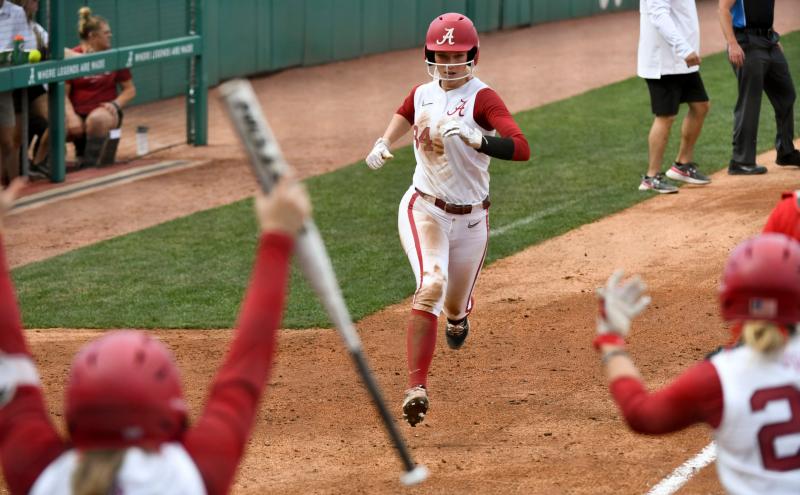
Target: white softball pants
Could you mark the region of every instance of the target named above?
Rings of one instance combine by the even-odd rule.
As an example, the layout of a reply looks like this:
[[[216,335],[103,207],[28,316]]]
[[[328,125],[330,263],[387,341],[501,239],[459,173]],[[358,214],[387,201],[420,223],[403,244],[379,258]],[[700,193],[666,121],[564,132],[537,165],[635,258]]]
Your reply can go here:
[[[488,244],[489,224],[488,210],[479,208],[469,214],[459,215],[445,212],[420,196],[412,186],[404,195],[399,207],[398,224],[400,239],[415,276],[417,288],[411,308],[439,315],[443,310],[447,319],[458,320],[468,315],[472,308],[472,294],[486,254]]]

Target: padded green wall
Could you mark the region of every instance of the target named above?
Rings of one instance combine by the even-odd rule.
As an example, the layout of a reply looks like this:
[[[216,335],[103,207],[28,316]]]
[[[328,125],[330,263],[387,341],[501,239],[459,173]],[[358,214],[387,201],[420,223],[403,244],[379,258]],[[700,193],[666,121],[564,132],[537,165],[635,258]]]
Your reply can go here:
[[[547,22],[602,13],[601,0],[197,0],[203,2],[207,21],[206,56],[209,84],[213,85],[230,78],[274,71],[296,66],[318,64],[388,51],[421,46],[430,20],[443,12],[462,12],[471,17],[480,32],[517,28]],[[59,0],[65,2],[68,32],[75,33],[78,9],[87,3],[95,13],[108,19],[114,32],[113,45],[122,46],[186,35],[187,29],[187,0]],[[133,69],[138,92],[136,104],[182,94],[187,84],[188,62],[149,65]],[[618,8],[614,0],[607,0],[607,11],[638,9],[638,0],[623,0]],[[67,46],[77,45],[77,33],[67,38]]]

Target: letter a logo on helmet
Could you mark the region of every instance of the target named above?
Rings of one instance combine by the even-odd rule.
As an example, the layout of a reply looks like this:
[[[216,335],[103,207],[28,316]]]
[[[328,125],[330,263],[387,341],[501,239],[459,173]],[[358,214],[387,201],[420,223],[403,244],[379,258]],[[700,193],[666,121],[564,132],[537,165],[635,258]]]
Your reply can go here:
[[[443,36],[441,40],[437,40],[436,43],[438,45],[442,45],[446,42],[450,45],[454,45],[455,43],[454,36],[453,38],[454,27],[450,27],[452,28],[446,28],[446,32]]]
[[[477,64],[479,57],[479,39],[477,31],[471,20],[462,14],[456,13],[446,13],[435,18],[431,23],[427,32],[424,48],[425,61],[428,66],[429,75],[434,76],[433,71],[443,65],[435,63],[435,52],[463,52],[467,54],[466,63],[454,64],[449,64],[450,67],[461,65],[468,66],[469,70],[465,76],[460,76],[460,78],[468,77]],[[439,78],[441,74],[434,77]]]

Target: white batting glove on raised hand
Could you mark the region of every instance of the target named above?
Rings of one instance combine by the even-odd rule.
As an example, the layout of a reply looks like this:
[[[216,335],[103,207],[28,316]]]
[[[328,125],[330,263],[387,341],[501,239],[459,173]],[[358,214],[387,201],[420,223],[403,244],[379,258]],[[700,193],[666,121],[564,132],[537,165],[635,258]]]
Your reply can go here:
[[[371,169],[376,170],[380,168],[385,164],[386,160],[392,159],[393,157],[388,148],[389,144],[387,140],[381,137],[376,142],[372,150],[368,155],[365,160],[367,164]]]
[[[454,136],[460,137],[466,144],[475,149],[479,149],[482,145],[484,141],[484,137],[480,130],[458,120],[450,120],[440,126],[439,131],[443,138]]]
[[[597,335],[614,334],[624,337],[628,335],[632,319],[639,314],[649,305],[651,298],[644,293],[647,287],[638,275],[630,278],[622,283],[623,270],[617,269],[609,278],[605,286],[597,289],[596,293],[600,304],[599,313],[597,320]]]

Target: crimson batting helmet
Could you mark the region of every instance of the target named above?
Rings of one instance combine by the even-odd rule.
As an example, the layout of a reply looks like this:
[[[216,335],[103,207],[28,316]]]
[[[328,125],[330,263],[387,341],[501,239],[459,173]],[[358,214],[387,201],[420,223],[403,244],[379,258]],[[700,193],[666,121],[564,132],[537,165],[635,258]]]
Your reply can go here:
[[[720,288],[720,300],[722,317],[727,321],[758,320],[791,325],[800,322],[800,243],[782,234],[771,233],[757,236],[738,245],[730,255],[725,267]]]
[[[79,448],[122,448],[131,446],[152,447],[179,438],[187,425],[187,410],[183,397],[177,369],[171,352],[159,341],[142,332],[134,331],[117,331],[95,340],[84,346],[73,361],[66,392],[66,420],[73,443]]]
[[[435,18],[431,23],[427,32],[424,53],[430,76],[435,77],[431,72],[431,67],[435,68],[442,64],[435,64],[435,52],[467,52],[467,62],[464,64],[474,69],[478,62],[480,45],[477,31],[473,23],[467,16],[457,13],[446,13]]]

